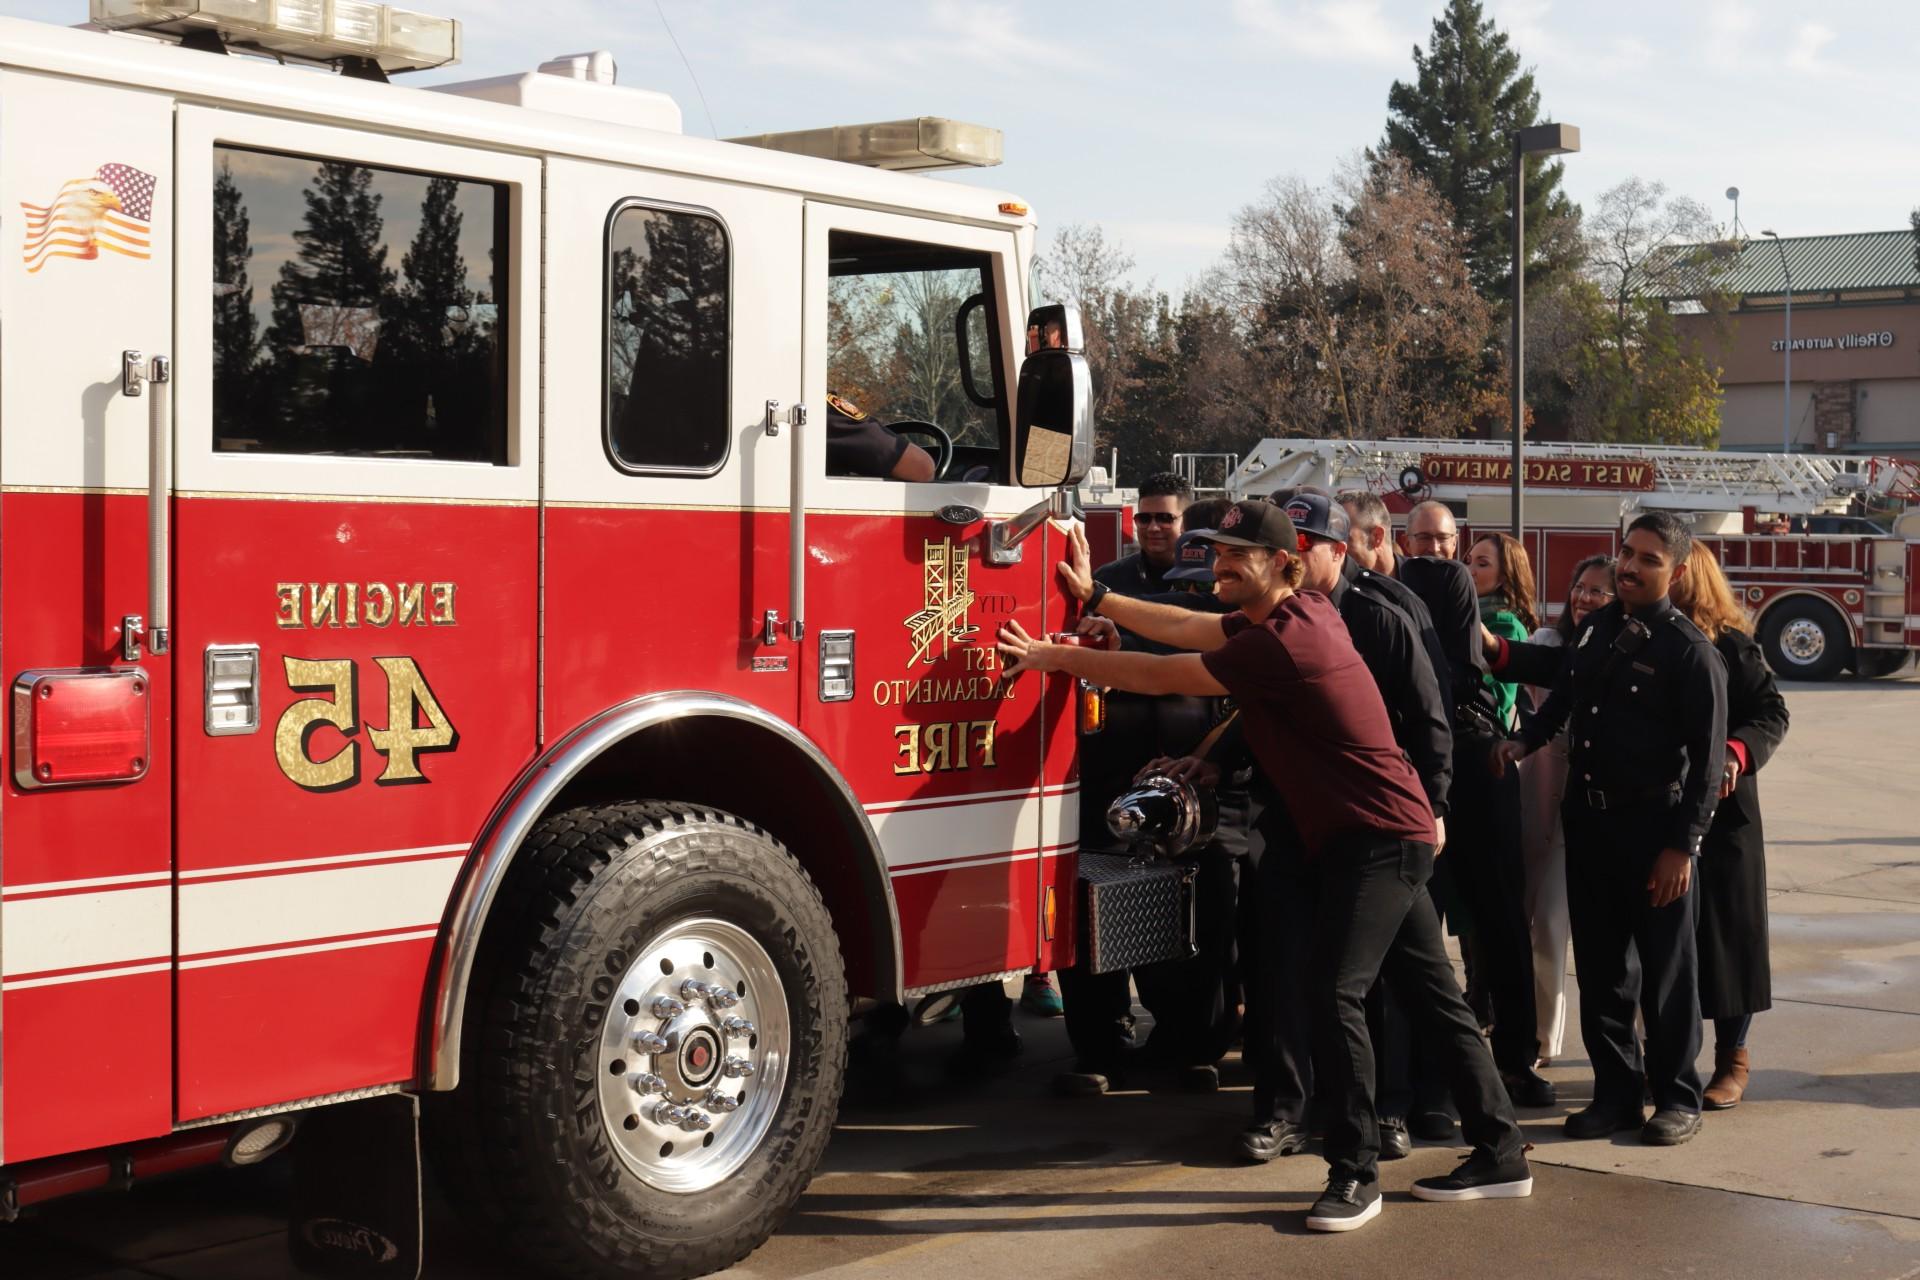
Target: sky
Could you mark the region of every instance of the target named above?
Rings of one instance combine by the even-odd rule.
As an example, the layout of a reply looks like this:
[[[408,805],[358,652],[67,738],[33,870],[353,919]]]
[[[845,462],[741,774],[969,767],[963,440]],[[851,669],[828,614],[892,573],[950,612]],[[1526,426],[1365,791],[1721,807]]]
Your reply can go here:
[[[1135,259],[1134,282],[1177,293],[1220,255],[1235,211],[1256,199],[1269,179],[1291,174],[1322,184],[1342,160],[1381,138],[1391,82],[1412,77],[1411,48],[1425,42],[1442,0],[1102,0],[1028,5],[962,0],[410,0],[409,6],[464,21],[464,65],[404,79],[421,85],[531,69],[544,58],[604,47],[618,58],[621,82],[672,93],[692,134],[728,136],[932,114],[1004,129],[1006,164],[962,179],[1017,193],[1033,206],[1043,228],[1096,223]],[[1739,186],[1742,228],[1800,235],[1900,228],[1920,198],[1920,5],[1910,0],[1608,0],[1487,0],[1486,8],[1534,70],[1545,117],[1580,126],[1584,151],[1566,158],[1566,190],[1584,204],[1629,175],[1662,182],[1731,222],[1726,187]],[[85,0],[0,0],[0,11],[63,23],[83,20]]]

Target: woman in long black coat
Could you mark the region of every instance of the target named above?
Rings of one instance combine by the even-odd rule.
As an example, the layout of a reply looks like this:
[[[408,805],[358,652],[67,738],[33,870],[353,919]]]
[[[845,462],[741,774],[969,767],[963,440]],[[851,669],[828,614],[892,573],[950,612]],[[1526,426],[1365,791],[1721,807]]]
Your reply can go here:
[[[1751,632],[1751,620],[1735,599],[1711,551],[1696,542],[1685,574],[1675,582],[1673,601],[1714,643],[1727,665],[1728,749],[1718,808],[1702,845],[1697,869],[1699,978],[1702,1015],[1715,1023],[1715,1071],[1703,1095],[1706,1109],[1723,1110],[1738,1105],[1747,1084],[1749,1063],[1746,1041],[1753,1014],[1770,1008],[1771,992],[1764,837],[1756,775],[1786,736],[1789,712]]]

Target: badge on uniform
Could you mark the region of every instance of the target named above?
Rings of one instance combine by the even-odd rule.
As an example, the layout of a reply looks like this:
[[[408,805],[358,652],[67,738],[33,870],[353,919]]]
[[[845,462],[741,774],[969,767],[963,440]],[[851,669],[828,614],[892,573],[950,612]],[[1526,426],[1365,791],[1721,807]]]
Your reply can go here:
[[[1590,626],[1583,631],[1579,640],[1575,648],[1583,648],[1591,638],[1594,631]]]
[[[853,403],[842,397],[829,392],[826,397],[827,402],[832,410],[856,422],[865,420],[867,416],[865,412],[856,407]]]

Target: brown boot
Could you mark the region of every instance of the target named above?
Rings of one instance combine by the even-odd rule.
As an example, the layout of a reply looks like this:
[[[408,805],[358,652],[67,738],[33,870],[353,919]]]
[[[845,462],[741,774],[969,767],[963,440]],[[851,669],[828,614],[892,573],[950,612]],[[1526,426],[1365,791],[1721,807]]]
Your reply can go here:
[[[1749,1060],[1746,1048],[1742,1047],[1728,1052],[1716,1052],[1715,1072],[1703,1095],[1703,1106],[1709,1110],[1726,1110],[1737,1106],[1742,1099],[1749,1075]]]

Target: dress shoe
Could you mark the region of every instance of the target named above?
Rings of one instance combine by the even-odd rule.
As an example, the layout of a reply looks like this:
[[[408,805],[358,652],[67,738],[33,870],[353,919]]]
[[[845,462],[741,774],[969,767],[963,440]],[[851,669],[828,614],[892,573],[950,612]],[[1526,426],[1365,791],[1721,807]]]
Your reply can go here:
[[[1179,1069],[1176,1074],[1177,1083],[1183,1091],[1191,1093],[1216,1093],[1219,1089],[1220,1079],[1217,1066],[1208,1064],[1186,1066]]]
[[[1743,1046],[1727,1052],[1716,1052],[1715,1072],[1703,1095],[1703,1106],[1709,1110],[1727,1110],[1737,1106],[1743,1097],[1749,1074],[1749,1061],[1747,1051]]]
[[[1271,1121],[1252,1125],[1238,1135],[1236,1141],[1236,1149],[1244,1159],[1256,1163],[1266,1163],[1277,1157],[1303,1153],[1309,1145],[1309,1135],[1303,1126],[1289,1121]]]
[[[1502,1073],[1502,1080],[1509,1098],[1514,1106],[1525,1108],[1549,1108],[1557,1105],[1557,1092],[1554,1084],[1530,1069]]]
[[[1639,1107],[1619,1108],[1596,1103],[1566,1117],[1565,1130],[1569,1138],[1578,1139],[1600,1138],[1641,1127],[1644,1119],[1644,1113]]]
[[[1425,1142],[1446,1143],[1454,1140],[1456,1119],[1444,1111],[1431,1108],[1413,1110],[1407,1120],[1407,1127],[1412,1137],[1416,1137]]]
[[[1411,1155],[1412,1145],[1406,1121],[1399,1117],[1386,1116],[1378,1119],[1378,1159],[1383,1160],[1397,1160]]]
[[[1686,1142],[1699,1132],[1702,1124],[1700,1113],[1675,1109],[1660,1109],[1648,1120],[1641,1131],[1642,1141],[1648,1145],[1675,1146]]]
[[[1022,1048],[1021,1037],[1010,1028],[987,1037],[964,1039],[962,1045],[947,1060],[946,1068],[949,1076],[956,1079],[966,1079],[990,1075],[1004,1069],[1009,1062],[1020,1054]]]

